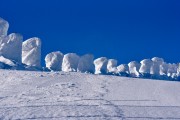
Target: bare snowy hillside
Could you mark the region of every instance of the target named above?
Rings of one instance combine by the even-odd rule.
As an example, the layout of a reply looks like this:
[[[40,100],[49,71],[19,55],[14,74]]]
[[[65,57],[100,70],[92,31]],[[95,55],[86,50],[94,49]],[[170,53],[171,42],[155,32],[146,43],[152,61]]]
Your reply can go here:
[[[169,120],[180,119],[180,82],[170,81],[148,80],[112,76],[100,75],[96,75],[84,74],[76,72],[72,73],[58,72],[38,72],[18,71],[0,70],[0,120],[19,119],[34,119],[43,120],[47,119],[60,120],[133,120],[164,119]]]

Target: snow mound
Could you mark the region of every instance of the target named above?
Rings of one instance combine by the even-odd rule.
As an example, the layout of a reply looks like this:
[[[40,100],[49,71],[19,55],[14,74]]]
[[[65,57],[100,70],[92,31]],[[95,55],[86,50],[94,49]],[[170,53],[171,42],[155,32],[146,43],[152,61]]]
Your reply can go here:
[[[22,45],[23,37],[19,34],[13,33],[1,39],[0,40],[0,55],[4,56],[6,58],[17,61],[17,62],[21,63],[22,51]]]
[[[3,19],[1,17],[0,20],[0,37],[4,37],[7,36],[8,29],[9,27],[9,23]]]
[[[129,72],[132,77],[140,77],[139,68],[140,70],[140,63],[137,62],[137,61],[133,61],[128,64],[129,68]]]
[[[117,63],[118,61],[114,59],[109,59],[107,65],[107,73],[113,74],[117,73]]]
[[[65,54],[63,59],[62,66],[62,71],[67,72],[73,72],[77,71],[77,69],[80,57],[76,54],[74,53],[67,53],[69,54]]]
[[[80,57],[77,69],[78,72],[87,73],[94,73],[94,63],[93,65],[94,56],[91,54],[86,54]]]
[[[102,57],[98,58],[94,60],[95,70],[95,74],[106,74],[107,73],[107,69],[108,59],[105,57]]]
[[[23,63],[27,65],[39,68],[41,67],[41,40],[39,38],[35,37],[31,38],[23,42],[22,47],[22,63]]]
[[[52,52],[46,55],[45,59],[46,67],[51,70],[54,71],[61,71],[62,67],[62,63],[63,57],[64,56],[63,53],[59,52],[61,51],[55,51],[57,52]]]

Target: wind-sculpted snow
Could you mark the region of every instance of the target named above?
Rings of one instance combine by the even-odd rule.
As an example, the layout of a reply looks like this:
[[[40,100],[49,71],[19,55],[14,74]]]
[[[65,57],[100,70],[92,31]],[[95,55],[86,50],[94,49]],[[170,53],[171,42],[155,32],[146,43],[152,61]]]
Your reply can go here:
[[[23,39],[22,35],[14,33],[7,35],[8,30],[9,26],[9,23],[1,18],[0,19],[0,69],[15,69],[20,70],[43,71],[53,71],[76,72],[87,73],[98,74],[111,75],[131,77],[147,78],[151,79],[172,80],[180,80],[180,65],[175,63],[168,63],[164,61],[164,59],[157,57],[150,59],[145,59],[139,62],[137,61],[132,61],[127,64],[122,64],[118,65],[118,61],[114,59],[110,59],[106,57],[93,58],[95,56],[91,54],[87,54],[80,56],[75,53],[67,53],[64,55],[60,52],[52,52],[46,55],[45,60],[46,67],[41,67],[41,42],[40,38],[36,37],[31,38],[23,42],[22,43]]]
[[[33,38],[31,38],[23,42],[22,47],[22,63],[26,64],[27,65],[36,67],[40,68],[41,66],[41,40],[39,38],[35,37]]]
[[[62,53],[59,51],[55,52],[53,52],[46,55],[45,59],[46,67],[51,70],[54,71],[61,71],[62,69],[62,65],[63,55],[64,57],[63,53]]]

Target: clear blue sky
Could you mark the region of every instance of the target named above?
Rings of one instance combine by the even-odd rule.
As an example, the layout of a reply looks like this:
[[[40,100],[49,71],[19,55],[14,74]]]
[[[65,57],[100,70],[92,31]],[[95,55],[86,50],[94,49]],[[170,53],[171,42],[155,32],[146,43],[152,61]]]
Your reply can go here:
[[[16,32],[21,33],[25,39],[36,36],[41,38],[43,44],[42,51],[43,59],[46,54],[50,52],[59,50],[64,53],[73,52],[82,55],[86,53],[90,53],[94,54],[96,58],[103,56],[116,59],[121,63],[127,63],[133,60],[137,60],[138,61],[145,58],[150,58],[154,56],[162,57],[168,62],[180,62],[180,0],[0,0],[0,17],[1,17],[9,21],[10,25],[9,33]]]

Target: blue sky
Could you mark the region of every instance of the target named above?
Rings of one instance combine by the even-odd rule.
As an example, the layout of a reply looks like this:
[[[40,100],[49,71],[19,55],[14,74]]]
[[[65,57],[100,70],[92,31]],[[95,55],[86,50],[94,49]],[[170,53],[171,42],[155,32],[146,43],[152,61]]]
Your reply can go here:
[[[91,53],[95,55],[96,58],[103,56],[116,59],[121,63],[127,63],[133,60],[139,61],[145,58],[150,58],[154,56],[162,57],[168,62],[180,62],[180,0],[1,0],[0,9],[0,16],[10,22],[10,26],[9,33],[16,32],[21,33],[25,39],[36,36],[42,38],[42,55],[43,59],[46,54],[50,52],[59,50],[65,53],[74,52],[80,55],[87,53]]]

